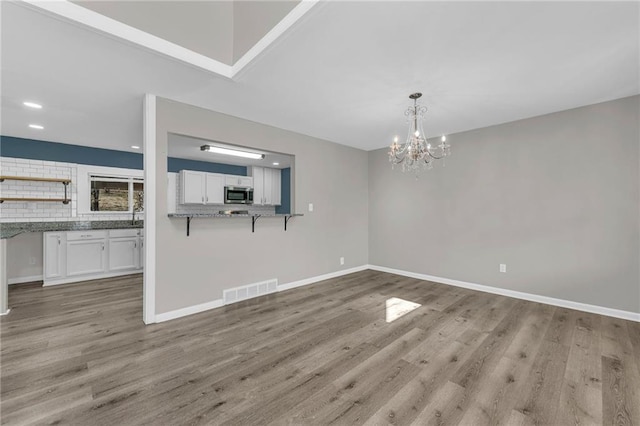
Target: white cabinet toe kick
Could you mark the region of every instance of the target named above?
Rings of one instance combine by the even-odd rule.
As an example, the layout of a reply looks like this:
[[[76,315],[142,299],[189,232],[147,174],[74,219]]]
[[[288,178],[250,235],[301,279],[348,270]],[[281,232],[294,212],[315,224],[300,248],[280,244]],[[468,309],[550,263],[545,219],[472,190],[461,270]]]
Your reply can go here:
[[[112,230],[98,230],[55,232],[43,232],[44,274],[44,285],[48,286],[109,277],[132,274],[141,272],[144,266],[144,235],[142,229],[116,229]]]

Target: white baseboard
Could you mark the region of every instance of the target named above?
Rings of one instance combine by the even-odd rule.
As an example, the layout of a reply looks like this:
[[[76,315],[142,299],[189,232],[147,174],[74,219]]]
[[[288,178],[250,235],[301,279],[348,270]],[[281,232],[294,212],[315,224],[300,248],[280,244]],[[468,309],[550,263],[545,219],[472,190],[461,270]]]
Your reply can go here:
[[[278,291],[282,291],[291,289],[307,285],[321,281],[365,270],[370,269],[369,265],[363,265],[356,267],[334,272],[309,278],[280,285],[278,285]]]
[[[224,299],[218,299],[210,302],[183,308],[155,315],[155,322],[159,323],[198,313],[224,306]],[[340,271],[330,273],[313,277],[281,285],[277,285],[277,292],[282,291],[311,284],[317,282],[369,269],[369,265],[361,265],[361,266]]]
[[[142,269],[138,270],[131,270],[127,271],[93,275],[79,276],[54,280],[45,281],[43,284],[44,287],[73,283],[103,279],[129,275],[135,275],[143,273]]]
[[[217,299],[212,301],[197,305],[187,307],[155,315],[155,322],[159,323],[202,312],[212,309],[224,306],[224,301],[221,299]]]
[[[43,281],[43,276],[41,275],[35,275],[33,276],[28,276],[13,278],[8,279],[8,285],[18,284],[23,283],[39,281]]]
[[[500,288],[439,277],[373,265],[367,265],[368,269],[429,281],[460,287],[483,292],[495,294],[535,302],[577,310],[592,313],[638,322],[640,322],[640,313],[631,312],[566,300]]]

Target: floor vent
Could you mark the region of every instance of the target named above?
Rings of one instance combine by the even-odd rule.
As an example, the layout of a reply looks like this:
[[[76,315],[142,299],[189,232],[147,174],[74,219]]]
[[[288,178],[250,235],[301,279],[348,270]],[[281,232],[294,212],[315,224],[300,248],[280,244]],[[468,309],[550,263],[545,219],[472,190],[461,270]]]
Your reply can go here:
[[[278,283],[277,279],[273,279],[265,281],[242,286],[224,290],[223,293],[223,299],[225,305],[256,297],[271,293],[276,292]]]

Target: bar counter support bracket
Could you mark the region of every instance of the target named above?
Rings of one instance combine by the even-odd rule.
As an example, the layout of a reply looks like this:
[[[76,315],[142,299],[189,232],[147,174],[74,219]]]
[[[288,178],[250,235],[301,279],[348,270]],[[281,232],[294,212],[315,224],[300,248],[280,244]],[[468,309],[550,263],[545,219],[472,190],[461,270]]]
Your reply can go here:
[[[190,225],[192,217],[188,216],[190,217],[185,218],[187,219],[187,223],[186,232],[187,238],[190,234]]]
[[[258,219],[258,218],[262,217],[259,215],[252,215],[252,233],[256,232],[255,231],[255,224]]]

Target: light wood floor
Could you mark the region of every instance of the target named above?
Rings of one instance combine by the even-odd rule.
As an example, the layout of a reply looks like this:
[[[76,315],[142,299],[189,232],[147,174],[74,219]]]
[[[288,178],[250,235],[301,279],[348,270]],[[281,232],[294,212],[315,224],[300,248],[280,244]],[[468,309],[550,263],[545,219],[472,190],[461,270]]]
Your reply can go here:
[[[640,324],[371,271],[366,271],[161,324],[144,326],[141,320],[141,276],[46,288],[35,284],[10,286],[11,313],[1,321],[1,415],[3,424],[148,425],[231,424],[235,425],[294,424],[387,424],[498,425],[640,424]],[[386,303],[392,296],[422,305],[391,323],[386,322]]]

